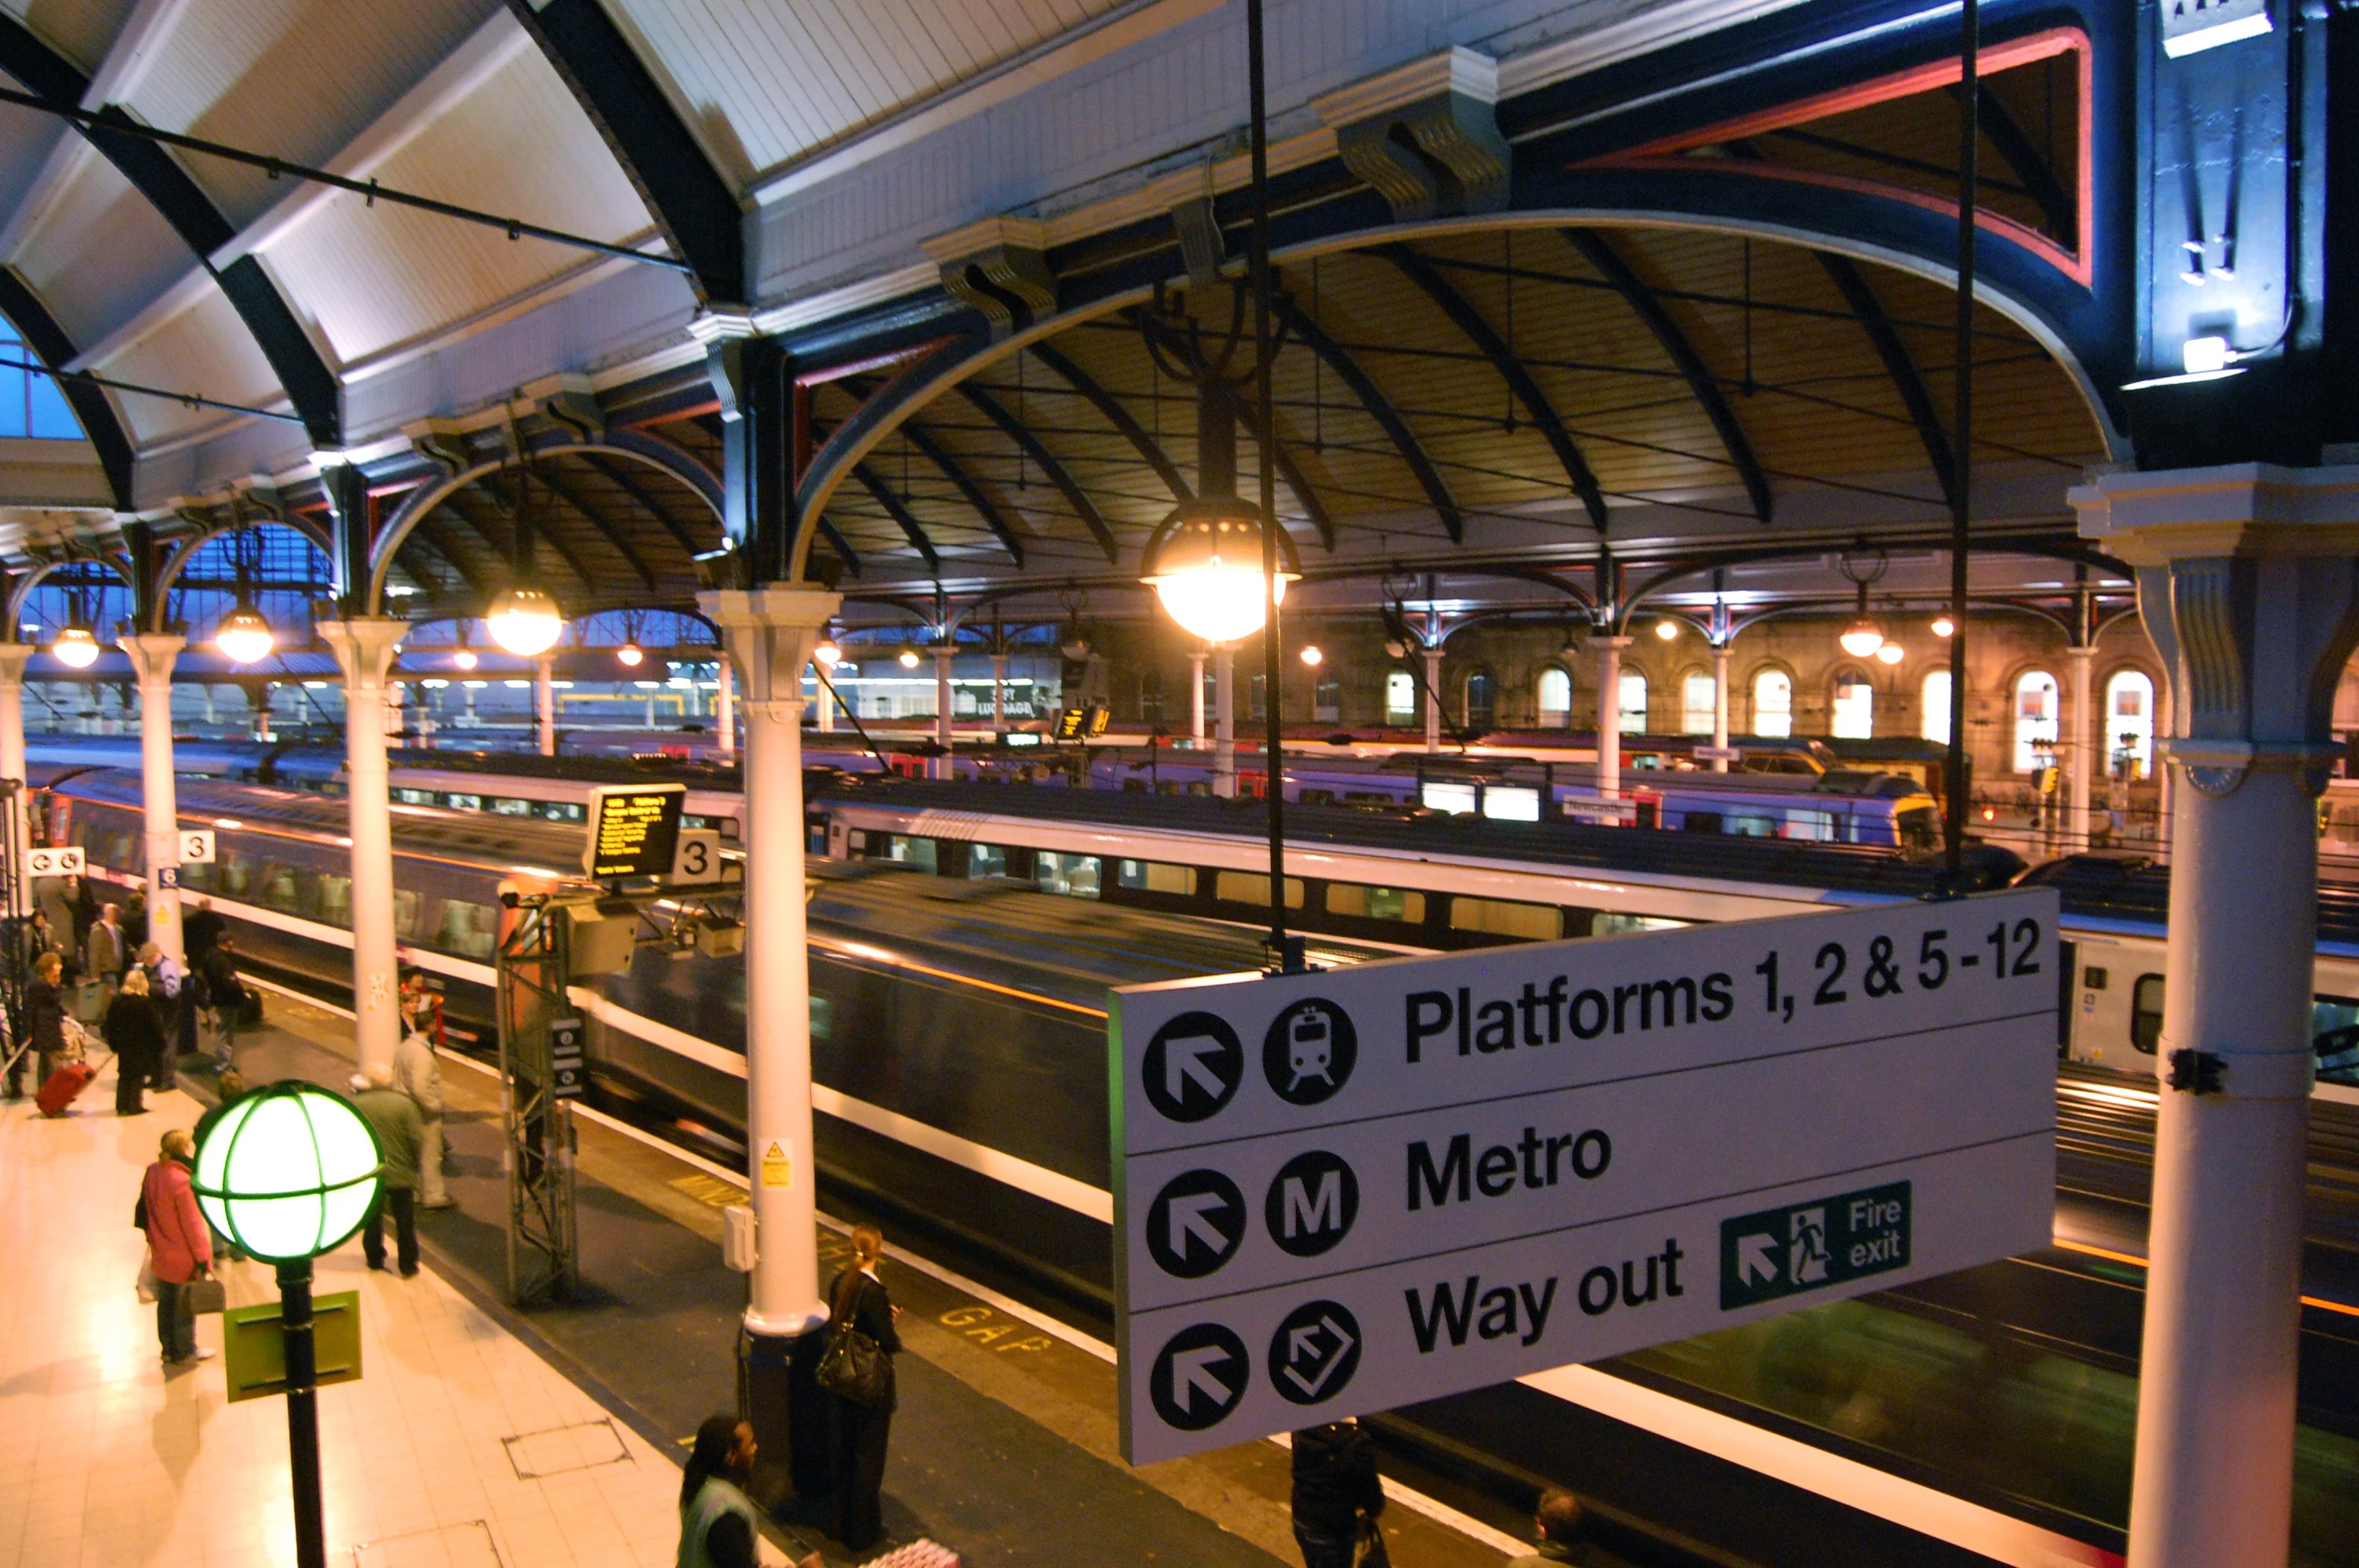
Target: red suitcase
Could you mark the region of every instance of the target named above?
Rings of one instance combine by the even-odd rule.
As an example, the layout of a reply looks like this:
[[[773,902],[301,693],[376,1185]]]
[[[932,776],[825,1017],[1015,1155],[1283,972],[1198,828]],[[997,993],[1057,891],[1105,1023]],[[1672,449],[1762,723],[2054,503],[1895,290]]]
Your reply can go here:
[[[95,1076],[95,1069],[84,1062],[72,1062],[60,1066],[40,1088],[36,1101],[42,1116],[52,1118],[61,1117],[73,1101]]]

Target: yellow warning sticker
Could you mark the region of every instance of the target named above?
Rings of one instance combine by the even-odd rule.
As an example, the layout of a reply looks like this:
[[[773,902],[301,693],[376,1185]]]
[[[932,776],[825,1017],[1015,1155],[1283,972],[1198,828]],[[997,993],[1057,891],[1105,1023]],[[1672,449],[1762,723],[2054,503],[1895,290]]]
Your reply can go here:
[[[764,1152],[760,1163],[760,1184],[766,1189],[784,1189],[791,1186],[791,1160],[789,1149],[782,1141],[773,1140]]]

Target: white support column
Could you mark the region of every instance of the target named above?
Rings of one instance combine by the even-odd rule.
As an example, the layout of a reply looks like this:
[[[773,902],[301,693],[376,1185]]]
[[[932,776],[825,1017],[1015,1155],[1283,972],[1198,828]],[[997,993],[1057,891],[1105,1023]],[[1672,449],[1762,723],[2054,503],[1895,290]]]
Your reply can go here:
[[[2314,804],[2335,756],[2327,708],[2310,696],[2330,687],[2359,626],[2359,467],[2299,470],[2250,463],[2207,470],[2114,474],[2071,492],[2082,533],[2137,568],[2141,611],[2171,674],[2184,738],[2168,742],[2169,767],[2184,773],[2170,884],[2167,997],[2157,1056],[2161,1084],[2127,1559],[2129,1568],[2283,1568],[2289,1549],[2305,1206],[2317,877]]]
[[[1003,652],[995,652],[991,656],[993,674],[993,690],[992,702],[993,726],[995,732],[1005,732],[1006,720],[1006,702],[1008,678],[1008,655]]]
[[[700,609],[719,629],[745,684],[746,992],[745,1008],[750,1203],[755,1214],[757,1255],[745,1324],[754,1334],[792,1338],[820,1325],[827,1317],[817,1272],[808,944],[805,916],[805,834],[800,743],[802,674],[823,629],[841,605],[841,596],[810,589],[777,587],[701,594]]]
[[[1215,740],[1212,792],[1218,797],[1234,799],[1235,793],[1234,650],[1224,644],[1213,650]]]
[[[23,679],[26,664],[36,649],[31,643],[0,642],[0,777],[24,783],[27,774],[23,711]],[[21,788],[8,795],[5,814],[0,814],[0,831],[8,834],[13,850],[6,862],[17,870],[15,907],[5,913],[23,918],[34,908],[30,879],[24,874],[26,851],[31,847],[27,799]]]
[[[2157,846],[2158,859],[2168,864],[2172,839],[2173,816],[2176,800],[2175,772],[2166,761],[2167,741],[2176,738],[2178,705],[2173,695],[2173,676],[2167,661],[2157,694],[2157,723],[2152,745],[2158,792]]]
[[[1715,749],[1723,752],[1729,748],[1730,698],[1728,681],[1731,661],[1731,647],[1724,640],[1712,646],[1714,691],[1714,725],[1712,744]],[[1713,759],[1711,771],[1725,773],[1730,770],[1725,755]]]
[[[139,693],[147,886],[150,938],[176,961],[184,960],[178,886],[179,848],[177,806],[172,733],[172,668],[186,639],[173,635],[147,633],[122,637],[117,643],[132,663]]]
[[[737,752],[736,738],[737,720],[734,666],[724,650],[718,663],[716,687],[716,731],[718,755],[724,763],[734,762]]]
[[[1190,653],[1191,736],[1200,744],[1206,737],[1206,718],[1204,696],[1204,673],[1206,655],[1204,650]]]
[[[1599,797],[1609,800],[1620,797],[1620,710],[1619,697],[1622,653],[1634,640],[1625,635],[1594,637],[1599,658],[1598,731],[1596,775]]]
[[[405,621],[387,617],[363,617],[321,623],[318,631],[335,655],[344,677],[351,850],[354,1032],[360,1066],[390,1065],[402,1033],[397,988],[398,964],[394,918],[395,896],[386,728],[386,691],[396,647],[410,629]]]
[[[1440,672],[1444,654],[1441,647],[1435,645],[1423,648],[1421,652],[1423,661],[1425,749],[1429,754],[1440,752],[1441,721]]]
[[[553,658],[544,654],[535,660],[534,686],[537,742],[538,753],[543,756],[553,756],[556,751],[555,730],[555,698],[553,684]]]
[[[930,649],[935,667],[936,693],[936,743],[941,750],[941,755],[929,760],[929,775],[938,779],[955,778],[955,769],[951,752],[953,742],[952,719],[954,697],[951,681],[955,648],[951,645],[937,645]]]
[[[2080,852],[2090,848],[2090,816],[2092,780],[2100,753],[2093,737],[2093,645],[2068,648],[2071,683],[2069,743],[2065,751],[2069,767],[2066,852]]]

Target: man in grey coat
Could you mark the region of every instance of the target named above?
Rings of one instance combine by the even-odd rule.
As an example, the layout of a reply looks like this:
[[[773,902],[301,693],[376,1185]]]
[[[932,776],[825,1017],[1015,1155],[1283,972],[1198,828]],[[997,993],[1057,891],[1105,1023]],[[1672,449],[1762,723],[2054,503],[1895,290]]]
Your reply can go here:
[[[397,1049],[393,1064],[393,1085],[415,1102],[421,1115],[423,1129],[419,1162],[419,1206],[429,1210],[455,1206],[445,1187],[443,1171],[445,1103],[438,1059],[431,1044],[423,1033],[414,1030],[405,1033]]]
[[[382,1222],[388,1209],[396,1223],[399,1271],[405,1279],[417,1275],[419,1257],[415,1203],[424,1131],[422,1116],[414,1099],[396,1087],[391,1067],[376,1064],[353,1080],[354,1104],[375,1132],[384,1161],[379,1201],[369,1212],[363,1232],[363,1249],[369,1269],[382,1271],[386,1264]]]

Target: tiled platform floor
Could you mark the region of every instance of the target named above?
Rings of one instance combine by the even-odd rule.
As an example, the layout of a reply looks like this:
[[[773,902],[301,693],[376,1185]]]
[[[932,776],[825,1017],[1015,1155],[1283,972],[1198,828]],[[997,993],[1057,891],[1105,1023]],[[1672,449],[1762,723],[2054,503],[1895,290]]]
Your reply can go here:
[[[169,1370],[159,1364],[153,1310],[134,1294],[143,1240],[130,1223],[142,1173],[167,1127],[192,1127],[201,1108],[184,1094],[150,1095],[151,1114],[128,1120],[113,1116],[111,1065],[67,1118],[44,1121],[27,1101],[0,1106],[0,1568],[276,1567],[294,1561],[284,1403],[269,1399],[227,1404],[222,1360]],[[318,1291],[361,1291],[364,1377],[321,1391],[327,1543],[335,1568],[614,1568],[673,1563],[679,1468],[428,1271],[412,1281],[364,1270],[356,1242],[320,1262]],[[232,1305],[276,1298],[270,1269],[252,1262],[223,1270]],[[220,1320],[201,1318],[200,1344],[219,1347]]]

